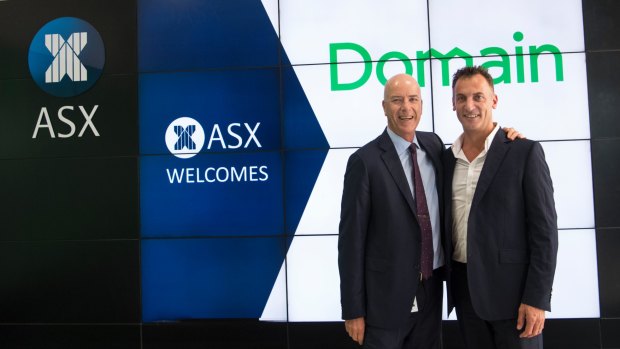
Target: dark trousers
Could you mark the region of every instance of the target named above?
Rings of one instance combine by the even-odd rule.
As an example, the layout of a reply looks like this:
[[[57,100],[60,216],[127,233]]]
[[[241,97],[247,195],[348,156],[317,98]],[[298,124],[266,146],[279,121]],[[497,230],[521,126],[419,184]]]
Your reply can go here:
[[[474,309],[471,301],[467,278],[467,264],[452,261],[451,285],[453,298],[455,306],[460,330],[466,345],[467,349],[542,349],[543,345],[542,334],[532,338],[524,339],[519,338],[520,331],[516,329],[517,320],[515,312],[515,319],[495,321],[487,321],[479,318]]]
[[[418,308],[418,312],[412,312],[406,322],[398,328],[389,329],[367,326],[365,332],[365,337],[363,345],[363,349],[437,349],[441,348],[441,332],[444,268],[442,267],[435,270],[430,278],[419,283],[416,297]]]

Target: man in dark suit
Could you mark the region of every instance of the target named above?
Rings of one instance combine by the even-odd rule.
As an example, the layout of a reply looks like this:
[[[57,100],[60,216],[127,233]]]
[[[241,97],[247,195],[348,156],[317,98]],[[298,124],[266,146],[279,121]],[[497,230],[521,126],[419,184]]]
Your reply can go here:
[[[338,245],[342,311],[345,327],[351,338],[366,348],[390,349],[411,348],[432,349],[440,347],[441,309],[443,294],[442,267],[444,263],[440,224],[440,206],[442,176],[441,155],[445,147],[440,138],[435,133],[416,131],[423,110],[420,87],[413,77],[405,74],[393,76],[386,84],[382,105],[389,125],[381,135],[351,155],[348,162],[345,177]],[[422,257],[422,245],[426,247],[424,261]],[[421,182],[415,187],[415,174]],[[422,203],[422,195],[426,207],[416,206]],[[415,165],[413,159],[414,152],[417,159]]]
[[[503,348],[542,348],[542,333],[546,311],[550,311],[551,292],[556,264],[558,235],[552,183],[541,144],[528,140],[509,141],[493,120],[492,111],[497,107],[498,97],[494,92],[493,81],[486,69],[479,67],[465,67],[456,72],[453,79],[453,106],[464,132],[444,154],[446,221],[444,235],[447,261],[451,271],[448,280],[449,312],[455,305],[461,331],[468,349]]]

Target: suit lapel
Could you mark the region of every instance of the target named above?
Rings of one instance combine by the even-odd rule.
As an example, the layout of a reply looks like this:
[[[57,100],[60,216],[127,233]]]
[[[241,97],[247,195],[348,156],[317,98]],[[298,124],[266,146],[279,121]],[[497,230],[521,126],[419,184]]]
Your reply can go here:
[[[452,240],[453,221],[452,220],[452,184],[456,159],[453,154],[451,147],[445,150],[443,160],[445,181],[444,184],[444,203],[449,209],[444,210],[445,220],[445,230],[443,235],[444,241],[444,247],[447,255],[451,259],[453,249]]]
[[[446,179],[445,183],[447,184],[450,189],[445,190],[450,193],[452,190],[452,186],[451,186],[456,159],[454,156],[451,148],[449,148],[444,152],[446,152],[445,157],[444,168]]]
[[[510,150],[509,141],[506,137],[505,133],[501,128],[496,134],[493,140],[490,148],[487,154],[477,185],[473,200],[472,201],[472,207],[478,203],[484,195],[488,189],[507,152]]]
[[[405,198],[412,212],[415,212],[415,207],[412,194],[400,160],[393,144],[386,131],[379,137],[378,146],[384,151],[381,157],[388,170],[388,171],[395,182],[401,193]]]

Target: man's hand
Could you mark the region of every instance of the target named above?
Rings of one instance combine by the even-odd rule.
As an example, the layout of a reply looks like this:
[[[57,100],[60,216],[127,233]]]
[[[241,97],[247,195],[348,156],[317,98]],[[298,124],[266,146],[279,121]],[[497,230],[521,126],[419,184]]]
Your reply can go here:
[[[505,127],[501,129],[506,133],[506,137],[512,141],[513,141],[518,138],[522,139],[526,138],[524,135],[520,134],[520,132],[515,129],[511,127]]]
[[[345,327],[347,332],[352,339],[360,345],[363,344],[365,328],[365,321],[363,317],[358,318],[349,320],[345,320]]]
[[[518,312],[517,326],[517,330],[522,330],[525,324],[525,330],[520,334],[520,338],[530,338],[538,335],[542,333],[544,327],[545,317],[545,310],[537,308],[521,303]]]

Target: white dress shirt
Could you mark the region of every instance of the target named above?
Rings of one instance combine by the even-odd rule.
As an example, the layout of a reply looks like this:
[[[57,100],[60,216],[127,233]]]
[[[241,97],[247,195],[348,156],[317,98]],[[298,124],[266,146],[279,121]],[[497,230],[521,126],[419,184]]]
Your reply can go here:
[[[453,232],[452,237],[454,248],[452,259],[458,262],[467,263],[467,233],[468,221],[471,205],[480,175],[489,149],[491,145],[492,141],[499,129],[499,125],[495,124],[493,131],[489,134],[485,141],[484,148],[473,161],[470,162],[462,151],[462,143],[463,135],[459,136],[452,145],[451,149],[456,159],[452,184],[452,226]]]

